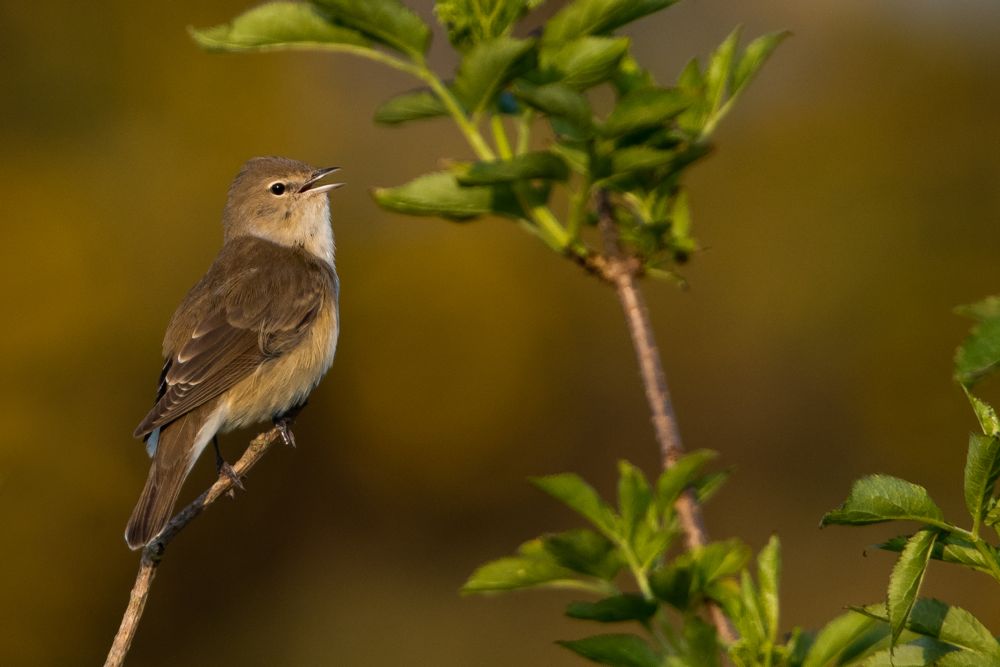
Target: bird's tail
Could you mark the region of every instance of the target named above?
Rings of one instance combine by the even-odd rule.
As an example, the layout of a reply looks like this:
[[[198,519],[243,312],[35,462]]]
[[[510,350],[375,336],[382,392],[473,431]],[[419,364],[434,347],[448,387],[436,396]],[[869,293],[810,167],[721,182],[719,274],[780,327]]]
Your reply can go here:
[[[154,540],[168,523],[177,500],[181,488],[194,462],[218,430],[217,412],[213,401],[186,414],[161,429],[156,446],[151,467],[143,490],[126,528],[125,539],[131,550],[140,549]]]

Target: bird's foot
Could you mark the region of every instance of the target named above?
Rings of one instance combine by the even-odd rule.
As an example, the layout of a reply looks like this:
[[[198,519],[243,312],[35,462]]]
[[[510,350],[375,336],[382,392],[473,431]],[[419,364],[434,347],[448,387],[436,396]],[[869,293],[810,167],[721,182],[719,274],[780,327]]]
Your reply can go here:
[[[218,467],[218,472],[220,476],[224,476],[229,479],[232,485],[226,493],[232,498],[235,498],[235,487],[241,490],[245,490],[241,477],[231,465],[227,462],[223,461]]]
[[[288,418],[281,418],[274,421],[274,425],[278,430],[284,444],[291,447],[296,447],[296,442],[294,434],[291,429],[292,420]]]

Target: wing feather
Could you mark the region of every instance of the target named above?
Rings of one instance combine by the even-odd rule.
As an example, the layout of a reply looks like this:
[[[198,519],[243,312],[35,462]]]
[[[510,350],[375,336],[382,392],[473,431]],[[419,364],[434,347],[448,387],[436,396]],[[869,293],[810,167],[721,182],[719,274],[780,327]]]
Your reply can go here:
[[[300,250],[283,247],[261,239],[246,237],[227,243],[207,274],[190,292],[173,317],[165,338],[165,362],[156,403],[136,429],[135,437],[143,437],[219,395],[253,373],[263,364],[286,353],[301,341],[328,298],[333,298],[333,272],[324,263]]]

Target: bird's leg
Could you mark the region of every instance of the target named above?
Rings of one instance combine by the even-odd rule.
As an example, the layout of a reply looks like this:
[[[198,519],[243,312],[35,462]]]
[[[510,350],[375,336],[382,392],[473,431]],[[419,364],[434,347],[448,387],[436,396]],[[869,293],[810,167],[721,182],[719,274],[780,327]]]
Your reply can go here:
[[[230,479],[233,485],[241,490],[245,490],[240,477],[229,463],[222,456],[218,441],[218,436],[214,435],[212,440],[215,452],[217,472],[220,476],[224,475]],[[228,494],[231,497],[235,497],[234,489],[230,487]]]
[[[278,428],[285,445],[295,447],[296,443],[294,434],[291,429],[291,425],[299,413],[304,408],[308,401],[306,400],[301,403],[294,406],[277,415],[273,418],[273,422],[276,428]]]

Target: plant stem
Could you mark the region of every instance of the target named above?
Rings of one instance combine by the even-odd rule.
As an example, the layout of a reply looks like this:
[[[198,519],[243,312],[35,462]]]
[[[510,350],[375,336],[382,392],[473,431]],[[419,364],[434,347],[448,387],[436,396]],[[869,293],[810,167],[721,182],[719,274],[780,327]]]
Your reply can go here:
[[[129,602],[105,663],[105,667],[120,667],[124,662],[140,622],[155,574],[166,547],[175,536],[206,508],[232,489],[235,483],[233,478],[225,474],[221,474],[211,487],[172,518],[158,537],[143,549],[137,576],[131,592]],[[260,434],[252,440],[239,460],[232,466],[237,478],[242,478],[263,456],[272,444],[281,437],[279,428],[274,428],[269,431]]]
[[[429,86],[442,102],[480,160],[494,160],[496,155],[483,138],[478,128],[468,117],[453,94],[443,83],[440,78],[421,61],[416,67],[414,73]]]
[[[506,131],[504,127],[502,117],[498,114],[493,114],[490,118],[491,127],[499,155],[502,159],[509,160],[513,155]]]
[[[608,269],[608,277],[615,286],[624,311],[639,365],[656,437],[659,444],[663,468],[669,468],[680,458],[684,451],[671,401],[670,395],[645,302],[636,280],[638,268],[633,258],[627,258],[623,252],[607,192],[602,189],[597,192],[597,206]],[[685,537],[686,546],[690,550],[704,546],[708,540],[701,516],[701,510],[693,491],[689,487],[678,497],[675,506]],[[735,630],[720,608],[710,602],[708,608],[720,639],[731,644],[737,637]]]

